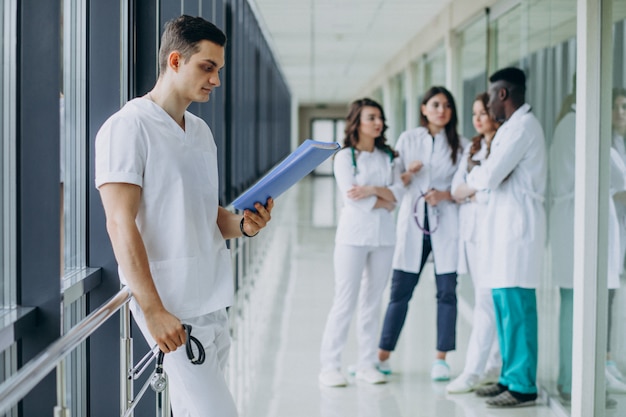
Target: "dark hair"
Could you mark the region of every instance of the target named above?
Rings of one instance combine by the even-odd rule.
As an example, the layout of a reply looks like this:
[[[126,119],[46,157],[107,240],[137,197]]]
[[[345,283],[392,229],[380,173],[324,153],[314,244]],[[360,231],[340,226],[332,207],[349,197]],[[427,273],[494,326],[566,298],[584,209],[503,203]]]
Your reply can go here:
[[[478,134],[472,138],[468,156],[468,161],[467,172],[470,172],[474,166],[480,165],[480,161],[474,161],[472,157],[481,150],[481,143],[484,136],[483,134]],[[480,101],[483,105],[487,111],[488,107],[489,95],[485,92],[484,92],[477,95],[474,102]],[[487,150],[486,157],[488,157],[490,153],[490,149],[491,143],[487,144]]]
[[[349,112],[346,118],[346,124],[344,132],[345,133],[343,147],[356,147],[356,145],[359,141],[358,130],[360,123],[361,112],[364,107],[372,107],[376,108],[380,111],[383,122],[383,127],[380,136],[376,137],[374,143],[375,147],[380,149],[395,157],[399,154],[390,146],[386,142],[385,132],[388,128],[384,112],[382,106],[375,101],[369,98],[362,98],[353,102],[350,106]]]
[[[454,165],[457,161],[457,155],[461,147],[459,135],[457,131],[458,120],[456,107],[454,99],[452,95],[445,87],[439,86],[432,86],[424,95],[421,104],[424,105],[433,97],[439,94],[444,94],[449,102],[451,109],[451,118],[444,128],[448,143],[451,149],[451,159]],[[421,126],[428,127],[428,121],[425,115],[420,111],[420,122]]]
[[[161,39],[161,43],[159,51],[159,67],[160,73],[164,73],[167,68],[167,60],[170,53],[177,50],[186,63],[192,55],[198,52],[199,49],[197,45],[201,40],[207,40],[223,47],[226,43],[226,35],[218,27],[211,23],[200,17],[192,17],[187,15],[183,15],[166,22],[164,30]]]
[[[489,83],[495,83],[499,81],[504,81],[506,84],[512,99],[517,103],[522,103],[525,101],[526,83],[526,75],[521,69],[514,67],[509,67],[498,70],[489,77]]]

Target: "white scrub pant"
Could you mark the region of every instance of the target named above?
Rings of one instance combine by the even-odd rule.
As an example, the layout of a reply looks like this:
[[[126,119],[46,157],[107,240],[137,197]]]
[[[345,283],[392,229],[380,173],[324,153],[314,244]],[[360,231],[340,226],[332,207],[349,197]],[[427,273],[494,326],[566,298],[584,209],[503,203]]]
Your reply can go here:
[[[168,385],[173,415],[177,417],[237,417],[237,412],[235,404],[224,377],[224,371],[228,357],[230,345],[230,338],[227,312],[223,309],[203,316],[182,320],[184,324],[190,324],[192,328],[191,335],[198,339],[204,347],[206,355],[204,363],[200,365],[193,365],[187,357],[185,347],[181,346],[175,351],[165,355],[163,366],[168,379]],[[130,304],[134,318],[149,345],[153,347],[156,343],[148,331],[143,313],[133,299]]]
[[[334,254],[335,290],[333,304],[328,317],[322,340],[320,357],[322,370],[341,369],[341,354],[346,342],[352,317],[358,302],[357,324],[356,328],[358,348],[358,357],[357,370],[375,366],[378,362],[377,353],[382,295],[390,276],[394,247],[390,246],[377,247],[336,244]]]
[[[488,370],[501,368],[502,362],[497,335],[493,297],[491,288],[480,287],[476,284],[479,283],[477,267],[479,260],[480,253],[477,244],[470,242],[465,242],[466,257],[469,271],[474,283],[475,302],[473,314],[473,326],[468,345],[464,374],[470,374],[481,375]]]

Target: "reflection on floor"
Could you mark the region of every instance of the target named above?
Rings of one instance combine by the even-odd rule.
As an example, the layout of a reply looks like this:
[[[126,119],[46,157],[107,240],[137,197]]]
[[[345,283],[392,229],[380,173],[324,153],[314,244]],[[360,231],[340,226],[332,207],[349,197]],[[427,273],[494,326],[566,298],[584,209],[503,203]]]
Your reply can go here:
[[[546,399],[539,399],[539,406],[508,410],[486,408],[483,400],[473,394],[449,395],[445,393],[445,383],[432,383],[428,375],[434,357],[435,335],[435,289],[432,271],[432,264],[428,264],[410,306],[409,314],[398,348],[391,358],[393,371],[389,384],[374,386],[352,380],[346,388],[321,388],[318,383],[320,340],[333,295],[333,278],[332,257],[335,230],[331,222],[336,200],[331,178],[317,178],[305,181],[276,202],[286,209],[273,217],[276,239],[290,240],[285,246],[287,261],[268,276],[259,277],[255,288],[261,288],[264,282],[275,280],[274,300],[265,300],[271,311],[266,317],[271,323],[259,346],[263,359],[261,364],[250,378],[246,395],[248,400],[241,417],[397,417],[401,416],[484,417],[492,416],[523,417],[550,417],[558,415],[546,405]],[[448,359],[454,376],[462,370],[470,326],[467,320],[471,311],[471,285],[462,276],[459,280],[460,308],[457,330],[457,351],[450,354]],[[344,372],[356,358],[356,345],[352,328],[348,345],[344,355]]]

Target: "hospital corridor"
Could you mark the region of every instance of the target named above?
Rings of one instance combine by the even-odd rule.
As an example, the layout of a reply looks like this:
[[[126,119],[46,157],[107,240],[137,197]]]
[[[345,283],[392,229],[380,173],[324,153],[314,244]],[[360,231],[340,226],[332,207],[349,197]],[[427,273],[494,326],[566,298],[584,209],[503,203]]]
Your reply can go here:
[[[626,0],[0,0],[0,417],[626,417]]]
[[[559,404],[548,405],[549,399],[544,394],[536,406],[505,410],[489,408],[474,393],[446,394],[446,382],[432,382],[429,376],[435,335],[435,290],[431,261],[427,265],[422,283],[417,287],[409,308],[406,326],[397,349],[392,358],[392,373],[387,384],[372,385],[349,376],[349,386],[334,388],[322,386],[318,383],[320,343],[325,321],[332,303],[333,289],[332,253],[339,202],[333,177],[311,175],[278,200],[274,222],[264,249],[267,255],[244,298],[240,319],[247,330],[236,328],[230,366],[238,366],[241,349],[250,348],[256,351],[254,364],[242,363],[237,375],[246,375],[247,381],[238,383],[238,397],[244,399],[242,416],[249,417],[273,416],[278,417],[445,417],[554,417],[563,415],[564,407]],[[469,278],[460,276],[458,285],[459,317],[457,328],[457,350],[451,353],[448,360],[454,376],[462,371],[471,327],[473,289]],[[347,346],[343,355],[343,369],[347,373],[357,358],[353,319]],[[246,347],[237,345],[237,331],[246,332],[246,336],[252,339]],[[279,241],[273,236],[287,236],[286,241]],[[388,288],[383,298],[388,299]]]

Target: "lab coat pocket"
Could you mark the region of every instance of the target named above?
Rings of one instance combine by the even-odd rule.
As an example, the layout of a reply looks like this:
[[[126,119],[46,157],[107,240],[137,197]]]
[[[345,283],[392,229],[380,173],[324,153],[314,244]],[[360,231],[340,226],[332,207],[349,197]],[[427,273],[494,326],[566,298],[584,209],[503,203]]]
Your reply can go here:
[[[198,260],[194,257],[150,262],[150,269],[154,283],[166,309],[174,315],[178,315],[187,309],[189,305],[196,305],[199,292],[197,291],[198,281]]]
[[[497,221],[494,230],[498,233],[504,233],[506,237],[504,240],[530,240],[530,231],[527,230],[528,226],[525,210],[519,204],[504,204],[497,208],[496,215]]]

